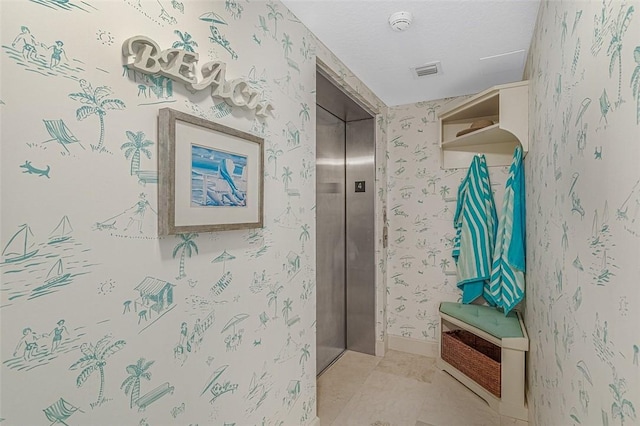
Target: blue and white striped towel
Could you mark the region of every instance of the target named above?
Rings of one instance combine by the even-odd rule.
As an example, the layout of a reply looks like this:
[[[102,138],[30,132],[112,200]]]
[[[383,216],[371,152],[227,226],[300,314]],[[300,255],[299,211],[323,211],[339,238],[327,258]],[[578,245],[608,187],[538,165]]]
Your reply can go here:
[[[459,187],[457,205],[454,220],[456,234],[452,255],[457,263],[457,285],[463,292],[462,303],[470,303],[483,294],[483,290],[491,275],[491,258],[494,248],[497,224],[497,217],[489,179],[487,164],[484,155],[476,155],[473,160],[466,176]]]
[[[506,316],[523,298],[525,289],[525,213],[526,215],[524,169],[522,159],[522,149],[518,146],[515,150],[506,185],[498,231],[493,257],[493,264],[490,284],[485,289],[484,296],[490,305],[503,308]]]

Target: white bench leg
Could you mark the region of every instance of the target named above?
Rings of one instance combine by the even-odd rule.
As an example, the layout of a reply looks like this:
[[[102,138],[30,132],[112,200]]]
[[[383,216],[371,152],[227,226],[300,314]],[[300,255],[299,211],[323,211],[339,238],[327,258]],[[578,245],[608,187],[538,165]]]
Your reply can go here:
[[[525,401],[525,352],[503,347],[501,353],[501,391],[500,414],[526,421],[528,420],[528,412]]]

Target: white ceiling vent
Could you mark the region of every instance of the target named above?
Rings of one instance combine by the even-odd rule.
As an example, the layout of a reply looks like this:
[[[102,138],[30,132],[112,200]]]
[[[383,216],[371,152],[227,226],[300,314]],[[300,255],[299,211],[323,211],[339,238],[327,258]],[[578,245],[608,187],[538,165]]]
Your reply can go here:
[[[441,62],[437,61],[439,62],[435,62],[421,66],[413,68],[412,69],[415,78],[419,78],[434,75],[442,74]]]

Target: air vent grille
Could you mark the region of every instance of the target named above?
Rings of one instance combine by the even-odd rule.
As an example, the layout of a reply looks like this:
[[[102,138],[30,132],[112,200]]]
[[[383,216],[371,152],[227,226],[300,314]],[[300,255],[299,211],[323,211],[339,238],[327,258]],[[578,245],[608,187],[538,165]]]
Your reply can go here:
[[[425,65],[417,67],[413,69],[415,77],[419,78],[432,75],[440,74],[442,73],[441,68],[440,62],[436,62]]]

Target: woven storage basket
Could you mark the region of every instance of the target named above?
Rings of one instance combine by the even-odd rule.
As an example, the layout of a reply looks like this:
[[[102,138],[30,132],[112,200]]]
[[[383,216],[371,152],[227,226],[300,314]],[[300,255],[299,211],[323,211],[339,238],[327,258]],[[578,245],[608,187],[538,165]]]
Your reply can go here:
[[[441,350],[442,359],[447,362],[470,378],[500,399],[501,393],[501,348],[465,330],[456,330],[442,333]]]

